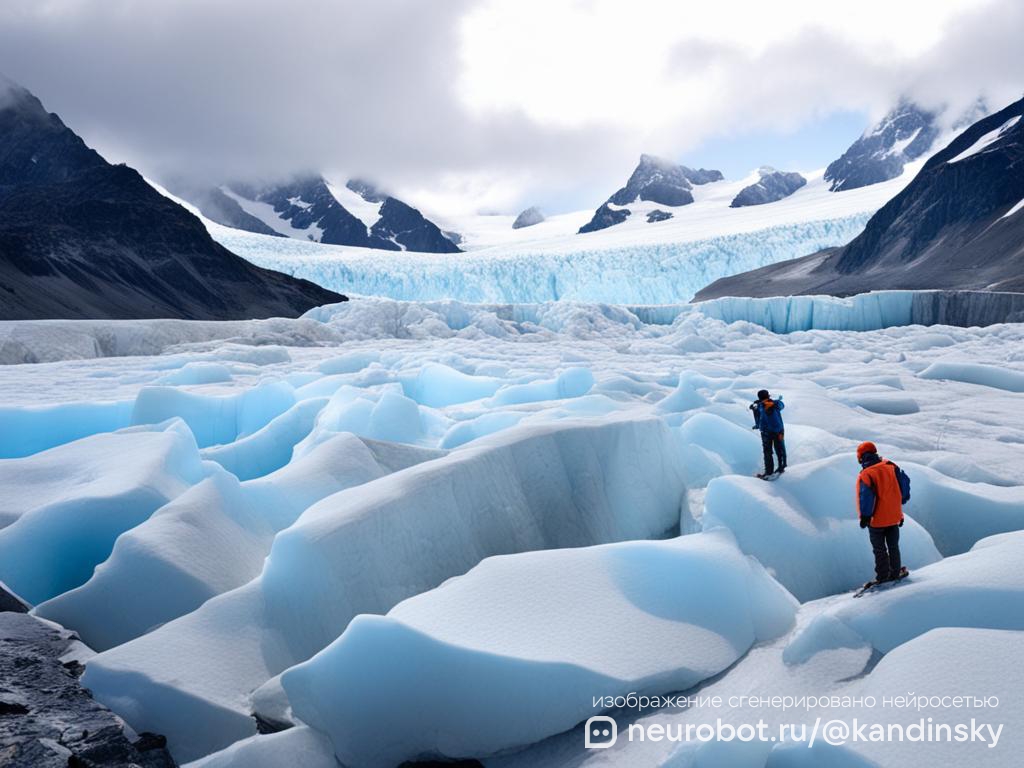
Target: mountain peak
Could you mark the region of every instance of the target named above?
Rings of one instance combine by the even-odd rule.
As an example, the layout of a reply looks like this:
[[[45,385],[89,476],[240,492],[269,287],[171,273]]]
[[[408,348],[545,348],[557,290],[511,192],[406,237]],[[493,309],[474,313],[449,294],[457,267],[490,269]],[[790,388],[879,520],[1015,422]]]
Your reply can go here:
[[[545,221],[545,216],[537,206],[532,206],[519,213],[512,225],[512,229],[518,229],[536,225]]]
[[[41,102],[28,90],[5,77],[0,86],[0,136],[4,137],[0,145],[0,187],[29,183],[49,183],[61,181],[82,170],[107,165],[102,157],[89,147],[54,114],[47,112]]]
[[[0,285],[5,297],[0,314],[5,319],[52,318],[123,318],[168,317],[203,319],[234,319],[298,314],[316,305],[345,298],[310,283],[257,267],[214,242],[198,218],[150,186],[137,171],[125,165],[110,165],[24,88],[11,88],[6,81],[6,98],[0,109],[0,243]]]
[[[829,164],[824,175],[825,181],[831,182],[830,191],[837,192],[857,188],[889,180],[902,174],[905,164],[927,153],[932,147],[940,132],[937,114],[921,107],[906,97],[901,97],[895,106],[876,124],[851,145],[841,157]]]

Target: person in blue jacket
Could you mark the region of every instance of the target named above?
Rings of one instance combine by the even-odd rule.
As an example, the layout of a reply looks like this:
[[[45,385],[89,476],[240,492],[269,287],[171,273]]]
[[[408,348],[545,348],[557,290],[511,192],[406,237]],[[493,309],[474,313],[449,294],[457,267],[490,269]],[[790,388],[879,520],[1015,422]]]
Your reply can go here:
[[[773,399],[767,390],[762,389],[757,394],[757,400],[750,407],[754,417],[754,429],[759,429],[761,434],[765,472],[758,477],[765,477],[775,474],[776,467],[773,455],[773,450],[778,459],[778,474],[784,473],[787,465],[786,449],[784,439],[784,425],[781,411],[785,408],[781,395]]]

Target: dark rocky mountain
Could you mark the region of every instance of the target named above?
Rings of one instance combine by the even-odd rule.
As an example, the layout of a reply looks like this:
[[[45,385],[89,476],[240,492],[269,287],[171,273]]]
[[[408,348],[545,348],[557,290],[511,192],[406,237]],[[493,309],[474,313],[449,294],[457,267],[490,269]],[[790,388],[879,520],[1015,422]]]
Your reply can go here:
[[[735,208],[771,203],[786,198],[808,183],[801,174],[794,172],[781,172],[769,167],[765,167],[759,170],[760,177],[759,181],[742,189],[730,203],[730,207]]]
[[[831,182],[830,190],[835,192],[853,189],[889,180],[901,175],[905,163],[920,157],[930,150],[940,132],[935,113],[921,108],[906,99],[901,99],[897,106],[884,117],[880,122],[854,142],[841,157],[834,161],[825,169],[824,180]]]
[[[726,296],[772,296],[806,294],[847,295],[881,289],[959,289],[1014,292],[1024,291],[1024,98],[972,125],[942,150],[931,157],[913,181],[870,219],[863,233],[847,245],[716,281],[696,295],[698,300]]]
[[[694,202],[690,191],[694,184],[700,185],[724,179],[722,174],[717,170],[693,169],[653,156],[644,154],[626,185],[611,196],[608,202],[618,205],[627,205],[638,200],[649,201],[668,206],[679,206]]]
[[[579,233],[596,231],[620,223],[628,217],[630,211],[615,210],[608,206],[613,205],[621,207],[641,201],[672,207],[676,207],[692,203],[694,199],[691,191],[694,184],[699,185],[722,180],[722,175],[718,170],[693,169],[650,155],[644,154],[625,186],[618,190],[598,209],[590,222],[580,228]]]
[[[667,220],[673,218],[673,214],[659,209],[655,209],[647,214],[647,223],[654,223]]]
[[[533,226],[546,220],[540,209],[534,206],[526,209],[519,213],[512,225],[512,229],[518,229]]]
[[[345,300],[340,295],[309,282],[256,267],[214,242],[198,218],[151,187],[133,168],[110,165],[22,87],[0,84],[0,319],[79,318],[144,318],[235,319],[296,315],[321,304]]]
[[[224,225],[262,234],[299,237],[322,243],[393,251],[406,250],[441,253],[461,252],[456,244],[416,209],[385,193],[367,181],[353,178],[345,186],[366,202],[380,206],[376,221],[368,227],[366,222],[355,215],[339,201],[324,178],[318,175],[303,175],[286,182],[268,185],[234,182],[221,187],[192,189],[180,184],[171,189],[197,206],[206,217]],[[247,202],[269,205],[274,212],[269,221],[253,215],[243,207]]]
[[[626,220],[632,214],[627,208],[613,209],[609,207],[608,203],[604,203],[596,211],[590,222],[584,225],[578,230],[578,234],[586,233],[601,230],[620,223]]]
[[[365,223],[340,204],[331,192],[325,180],[319,176],[305,176],[289,182],[257,191],[242,185],[235,185],[234,189],[244,197],[271,205],[280,218],[290,224],[293,229],[308,230],[308,239],[324,243],[390,250],[401,250],[400,246],[387,238],[378,236],[367,230]]]
[[[458,253],[462,250],[443,234],[437,226],[422,215],[420,211],[393,197],[387,197],[382,204],[380,210],[380,217],[370,230],[371,237],[390,242],[405,250],[433,253]]]

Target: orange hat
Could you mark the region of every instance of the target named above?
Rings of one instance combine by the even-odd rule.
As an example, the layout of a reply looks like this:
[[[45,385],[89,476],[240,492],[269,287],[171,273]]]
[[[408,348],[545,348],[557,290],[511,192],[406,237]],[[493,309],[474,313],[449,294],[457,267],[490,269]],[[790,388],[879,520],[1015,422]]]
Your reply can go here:
[[[877,447],[873,442],[865,441],[860,444],[857,449],[857,457],[859,461],[865,453],[877,453]]]

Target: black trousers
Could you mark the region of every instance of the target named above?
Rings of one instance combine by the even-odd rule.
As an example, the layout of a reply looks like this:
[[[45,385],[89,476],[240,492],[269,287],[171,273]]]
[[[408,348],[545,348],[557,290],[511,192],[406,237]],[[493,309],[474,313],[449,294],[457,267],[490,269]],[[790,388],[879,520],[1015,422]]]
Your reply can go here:
[[[896,578],[901,569],[901,556],[899,546],[900,531],[898,525],[884,527],[869,527],[869,533],[875,559],[876,580],[883,581]]]
[[[775,470],[775,463],[773,459],[773,449],[778,458],[778,469],[785,469],[787,465],[786,450],[784,440],[784,433],[778,432],[771,432],[761,431],[765,472],[767,474],[772,474]]]

